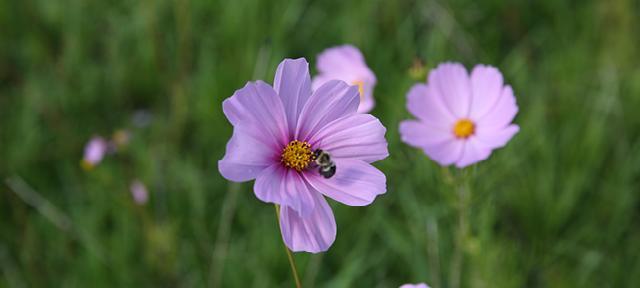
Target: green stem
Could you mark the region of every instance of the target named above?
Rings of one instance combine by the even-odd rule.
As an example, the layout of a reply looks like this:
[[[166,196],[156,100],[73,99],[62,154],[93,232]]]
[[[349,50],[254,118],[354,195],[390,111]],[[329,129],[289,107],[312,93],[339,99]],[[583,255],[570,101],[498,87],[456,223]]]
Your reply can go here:
[[[462,273],[463,267],[465,246],[469,228],[467,220],[467,214],[470,194],[468,182],[468,170],[462,170],[456,182],[456,188],[458,196],[457,210],[458,224],[457,228],[455,248],[451,264],[450,287],[455,288],[459,288],[462,281]]]
[[[292,272],[296,286],[296,288],[301,288],[302,286],[300,281],[295,263],[294,258],[291,252],[284,242],[283,241],[284,246]],[[280,212],[279,207],[276,203],[275,208],[279,227],[281,228],[280,225]]]

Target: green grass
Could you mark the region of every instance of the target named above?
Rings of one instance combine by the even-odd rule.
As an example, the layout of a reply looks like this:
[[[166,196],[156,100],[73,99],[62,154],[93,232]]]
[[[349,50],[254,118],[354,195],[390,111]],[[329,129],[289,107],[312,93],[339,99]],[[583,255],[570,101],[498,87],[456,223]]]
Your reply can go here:
[[[0,0],[0,287],[292,287],[293,283],[272,206],[255,199],[251,183],[231,184],[216,171],[232,129],[221,111],[221,102],[247,81],[261,79],[271,83],[277,64],[284,58],[306,57],[313,67],[317,53],[330,46],[351,42],[360,48],[377,76],[375,115],[386,125],[391,157],[376,164],[388,177],[388,192],[368,207],[350,207],[331,202],[338,225],[338,238],[327,254],[295,254],[305,287],[395,287],[408,282],[427,282],[436,287],[448,287],[456,223],[456,194],[444,176],[457,170],[440,168],[419,151],[399,142],[398,122],[410,117],[405,108],[405,94],[415,81],[407,72],[416,57],[424,60],[430,68],[445,60],[459,61],[470,67],[479,62],[498,66],[515,91],[520,111],[515,121],[522,129],[505,148],[495,151],[490,159],[472,168],[470,209],[466,211],[471,229],[463,269],[462,287],[636,287],[640,282],[640,66],[638,57],[640,5],[632,0],[590,1],[381,1],[254,1],[92,1]],[[78,165],[85,142],[94,134],[108,135],[123,127],[133,132],[132,144],[88,173]],[[127,188],[132,179],[141,178],[151,190],[151,201],[144,207],[133,205]],[[148,128],[133,128],[132,115],[143,108],[154,116]]]

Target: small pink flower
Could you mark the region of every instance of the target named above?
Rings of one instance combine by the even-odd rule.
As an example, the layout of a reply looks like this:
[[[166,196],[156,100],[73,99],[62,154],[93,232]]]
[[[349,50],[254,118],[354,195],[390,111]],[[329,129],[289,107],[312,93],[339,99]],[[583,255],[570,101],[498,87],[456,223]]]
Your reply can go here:
[[[284,59],[277,68],[273,87],[261,81],[248,84],[223,102],[224,113],[233,126],[233,135],[227,144],[225,157],[217,164],[223,177],[232,181],[241,182],[255,179],[254,192],[257,198],[263,201],[280,205],[280,226],[284,242],[292,251],[303,251],[315,253],[328,250],[336,238],[336,224],[333,213],[324,196],[350,206],[363,206],[372,203],[377,196],[386,192],[386,176],[369,163],[388,157],[385,128],[378,119],[368,114],[357,114],[359,102],[357,88],[338,80],[329,81],[312,92],[307,60],[302,59]],[[334,164],[335,174],[330,173],[332,165],[319,166],[318,148],[328,154]]]
[[[400,125],[401,139],[408,144],[422,149],[431,158],[443,166],[454,164],[459,168],[487,159],[493,150],[504,146],[519,130],[518,126],[511,123],[518,110],[512,88],[508,85],[504,86],[502,74],[493,66],[477,65],[469,75],[464,67],[457,63],[443,63],[429,73],[428,84],[415,84],[408,93],[407,109],[418,119],[403,121]]]
[[[312,83],[312,88],[315,90],[327,82],[334,79],[341,80],[351,85],[357,86],[360,97],[360,104],[358,108],[358,113],[367,113],[373,109],[375,102],[373,96],[373,90],[376,84],[376,77],[366,64],[362,53],[355,47],[351,45],[343,45],[324,50],[318,57],[316,65],[320,75],[315,76]]]
[[[90,170],[91,169],[101,162],[108,149],[108,142],[103,138],[99,136],[93,136],[90,140],[86,145],[84,150],[84,154],[83,158],[81,162],[81,166],[86,170]]]
[[[139,205],[143,205],[147,203],[148,201],[148,191],[145,185],[140,180],[136,179],[131,183],[130,187],[130,191],[135,203]]]
[[[400,288],[429,288],[429,286],[424,283],[420,283],[418,284],[405,284],[399,287]]]

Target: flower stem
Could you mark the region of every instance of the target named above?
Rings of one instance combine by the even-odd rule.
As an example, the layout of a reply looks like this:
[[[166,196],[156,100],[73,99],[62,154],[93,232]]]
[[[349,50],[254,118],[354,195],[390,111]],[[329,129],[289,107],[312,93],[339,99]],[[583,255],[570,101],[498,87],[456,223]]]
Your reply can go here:
[[[296,286],[296,288],[301,288],[302,286],[300,281],[295,263],[294,258],[291,252],[284,242],[283,243],[288,259],[292,272]],[[279,205],[276,204],[275,207],[278,223],[278,224],[281,229],[280,224],[280,212]]]
[[[458,224],[456,235],[456,239],[455,248],[451,264],[450,287],[455,288],[460,287],[462,280],[462,272],[465,246],[469,228],[467,221],[467,214],[470,190],[468,183],[468,170],[462,170],[457,180],[456,187],[458,198],[457,208]]]

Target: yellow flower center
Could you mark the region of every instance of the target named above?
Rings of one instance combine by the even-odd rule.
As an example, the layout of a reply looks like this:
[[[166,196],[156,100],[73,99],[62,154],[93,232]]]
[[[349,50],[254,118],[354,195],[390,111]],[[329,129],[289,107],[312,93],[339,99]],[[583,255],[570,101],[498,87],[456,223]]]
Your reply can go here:
[[[313,159],[313,153],[311,149],[311,145],[309,143],[296,140],[293,140],[283,149],[281,157],[281,161],[285,166],[296,170],[299,172],[306,168]]]
[[[475,130],[475,124],[470,120],[465,118],[463,119],[458,120],[454,126],[453,131],[456,137],[465,139],[474,134]]]
[[[358,91],[360,96],[360,100],[362,101],[364,97],[364,82],[359,80],[357,81],[355,81],[351,84],[355,86],[356,84],[358,87]]]

